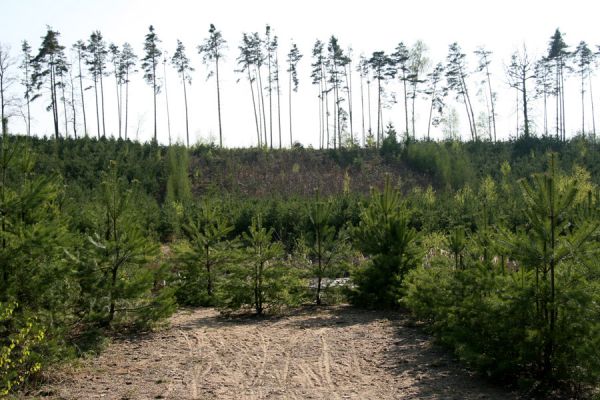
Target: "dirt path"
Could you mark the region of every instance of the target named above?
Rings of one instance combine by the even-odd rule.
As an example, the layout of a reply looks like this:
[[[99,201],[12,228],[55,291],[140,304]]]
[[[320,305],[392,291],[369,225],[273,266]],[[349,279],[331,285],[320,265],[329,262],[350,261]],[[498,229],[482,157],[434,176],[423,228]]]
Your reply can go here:
[[[317,310],[306,310],[278,319],[222,319],[212,308],[181,312],[173,317],[171,328],[140,338],[116,341],[98,357],[87,361],[75,372],[53,372],[52,383],[30,395],[58,399],[367,399],[512,399],[514,395],[487,384],[472,376],[450,359],[445,352],[432,345],[430,339],[419,330],[406,326],[406,319],[396,314],[355,310],[347,306]]]

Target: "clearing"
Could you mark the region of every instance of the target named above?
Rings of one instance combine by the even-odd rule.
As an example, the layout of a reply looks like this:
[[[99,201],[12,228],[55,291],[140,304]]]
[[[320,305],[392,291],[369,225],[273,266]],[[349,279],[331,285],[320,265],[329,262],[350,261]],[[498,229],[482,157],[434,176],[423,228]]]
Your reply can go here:
[[[432,344],[432,340],[419,329],[412,327],[403,314],[360,310],[344,306],[339,307],[302,309],[280,318],[224,318],[214,309],[183,310],[173,316],[168,329],[146,335],[116,340],[99,356],[85,360],[76,368],[71,367],[49,373],[49,382],[27,396],[60,399],[356,399],[511,399],[517,396],[485,382],[471,374],[455,362],[447,352]]]

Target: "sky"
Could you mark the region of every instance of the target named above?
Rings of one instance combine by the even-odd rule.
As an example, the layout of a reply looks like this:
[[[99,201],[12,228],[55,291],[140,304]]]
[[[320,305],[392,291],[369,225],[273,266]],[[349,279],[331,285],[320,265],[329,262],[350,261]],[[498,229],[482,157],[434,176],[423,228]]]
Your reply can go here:
[[[27,40],[36,52],[48,25],[60,33],[60,42],[69,49],[76,40],[87,40],[93,30],[100,30],[107,41],[121,45],[126,41],[132,44],[139,57],[142,53],[143,41],[149,25],[153,24],[167,54],[172,55],[178,38],[184,43],[195,70],[188,94],[191,142],[218,140],[218,128],[215,79],[206,79],[208,71],[197,52],[197,46],[207,37],[209,24],[214,23],[229,44],[221,69],[224,146],[231,147],[256,146],[256,133],[249,86],[242,76],[234,72],[242,32],[263,32],[268,23],[280,40],[279,58],[283,61],[293,39],[304,55],[299,66],[300,88],[294,95],[294,141],[317,147],[319,131],[317,88],[310,83],[310,54],[316,38],[325,41],[332,35],[337,36],[344,50],[351,47],[355,58],[380,50],[391,52],[401,40],[410,46],[417,40],[425,41],[432,64],[445,60],[449,43],[457,41],[468,56],[469,68],[474,71],[477,62],[473,52],[480,45],[492,51],[492,83],[498,94],[498,136],[504,138],[514,136],[516,128],[515,93],[508,88],[504,71],[512,53],[526,45],[531,56],[536,57],[545,53],[549,38],[558,26],[572,50],[581,39],[596,47],[600,42],[600,24],[596,23],[600,6],[593,6],[591,1],[573,0],[569,2],[508,0],[503,1],[435,0],[413,2],[374,0],[363,2],[305,0],[301,2],[262,0],[251,1],[225,0],[211,2],[176,0],[163,1],[145,0],[1,0],[0,43],[11,48],[11,55],[18,58],[22,41]],[[152,90],[138,74],[132,78],[129,128],[130,138],[146,141],[153,137]],[[167,81],[171,135],[174,141],[184,141],[185,127],[182,86],[174,69],[168,64]],[[581,106],[576,77],[570,77],[567,89],[567,132],[572,135],[580,125]],[[38,99],[33,106],[32,131],[39,135],[53,135],[51,113],[45,111],[46,99]],[[117,107],[114,81],[109,76],[105,82],[107,135],[117,135]],[[162,143],[169,141],[164,89],[158,99],[158,139]],[[362,136],[359,78],[356,73],[353,77],[354,135]],[[427,127],[427,100],[419,98],[417,104],[417,137],[422,137]],[[283,87],[281,100],[283,145],[289,146],[287,87]],[[384,122],[393,122],[396,127],[404,126],[403,105],[399,103],[384,111]],[[85,92],[89,135],[96,135],[93,90]],[[450,100],[450,105],[458,111],[462,136],[468,138],[468,126],[463,106]],[[12,118],[9,129],[16,133],[25,131],[22,118]],[[468,82],[472,94],[476,93],[481,76],[472,76]],[[475,100],[475,114],[485,111],[483,100]],[[534,117],[539,119],[540,111],[538,103],[534,108]],[[594,100],[600,110],[600,88]],[[441,131],[434,130],[433,136],[441,139]],[[282,70],[282,81],[287,83],[287,74]],[[375,119],[375,101],[373,97],[372,114]],[[275,138],[279,132],[275,123]]]

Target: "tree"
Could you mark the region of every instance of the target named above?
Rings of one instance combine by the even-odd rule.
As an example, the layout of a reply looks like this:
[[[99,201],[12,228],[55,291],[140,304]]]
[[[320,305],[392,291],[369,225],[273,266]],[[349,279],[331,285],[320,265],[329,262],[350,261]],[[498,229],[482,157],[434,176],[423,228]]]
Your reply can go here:
[[[9,48],[1,44],[0,45],[0,118],[2,129],[2,134],[5,135],[8,131],[8,122],[9,112],[8,108],[13,105],[13,100],[10,96],[8,91],[16,80],[12,73],[11,69],[15,65],[15,61],[10,57]]]
[[[83,72],[81,63],[84,59],[86,55],[87,51],[87,47],[83,41],[79,40],[73,45],[73,49],[76,51],[77,55],[78,69],[78,73],[77,77],[79,81],[79,86],[81,97],[81,101],[83,116],[84,130],[84,134],[87,138],[88,135],[87,122],[85,107],[85,100],[83,82]]]
[[[427,131],[427,140],[430,140],[430,132],[432,121],[436,126],[439,122],[439,119],[443,112],[445,105],[445,98],[447,94],[447,90],[446,87],[440,87],[444,73],[444,67],[442,63],[438,63],[434,68],[427,76],[429,85],[424,92],[430,97],[430,106]],[[436,110],[438,117],[433,121],[433,113],[434,109]]]
[[[46,109],[52,111],[53,117],[55,136],[56,140],[60,137],[59,130],[59,122],[58,99],[57,90],[60,86],[59,74],[61,74],[66,64],[64,61],[64,47],[60,45],[58,41],[59,33],[48,27],[46,35],[44,37],[38,53],[32,62],[34,71],[32,77],[33,85],[38,92],[31,100],[33,100],[39,97],[39,92],[45,83],[50,93],[50,104]]]
[[[449,52],[447,57],[446,74],[448,89],[454,91],[459,99],[460,97],[465,106],[471,134],[471,140],[478,141],[477,131],[473,109],[470,98],[466,81],[467,75],[466,54],[463,53],[458,43],[454,42],[449,47]]]
[[[267,85],[269,100],[269,124],[270,146],[271,150],[273,147],[273,122],[272,101],[273,65],[274,52],[275,52],[277,45],[277,41],[272,39],[271,34],[271,27],[267,23],[265,31],[265,38],[263,42],[265,46],[265,50],[268,72],[268,87]]]
[[[223,56],[223,52],[226,47],[226,41],[222,36],[221,32],[217,30],[213,24],[210,24],[209,33],[209,37],[205,39],[204,43],[198,47],[198,52],[202,55],[204,64],[214,63],[215,68],[214,71],[216,79],[217,89],[217,103],[219,127],[219,135],[220,147],[223,147],[222,138],[221,105],[219,71],[219,61]],[[210,78],[213,74],[212,70],[207,77]]]
[[[525,47],[521,53],[513,53],[510,64],[507,71],[511,87],[516,89],[521,95],[522,100],[521,102],[523,114],[524,128],[523,134],[526,138],[530,136],[529,104],[529,100],[527,88],[527,81],[535,78],[535,73],[534,64],[529,59],[526,48]]]
[[[339,276],[340,266],[346,261],[350,254],[350,250],[348,244],[348,236],[344,231],[336,232],[336,229],[330,224],[330,220],[332,213],[331,203],[321,200],[317,191],[315,201],[311,203],[308,209],[308,213],[311,231],[308,236],[308,255],[311,262],[311,269],[310,267],[311,278],[316,279],[316,284],[315,301],[317,305],[322,305],[323,278],[335,278]]]
[[[408,97],[407,84],[409,77],[410,72],[409,67],[410,54],[409,50],[403,42],[400,42],[395,49],[391,56],[391,59],[394,65],[394,67],[398,72],[399,78],[403,85],[404,108],[405,112],[405,133],[406,137],[409,137],[409,130],[408,123],[409,125],[408,110]]]
[[[167,71],[166,67],[167,61],[167,54],[165,51],[163,61],[163,76],[165,92],[165,96],[166,110],[167,117],[168,139],[168,143],[170,147],[172,142],[171,133],[170,119],[169,104],[168,92],[167,77]]]
[[[227,279],[222,281],[218,288],[219,304],[222,308],[230,310],[250,305],[258,316],[268,311],[277,311],[279,307],[298,305],[302,290],[296,269],[285,260],[286,255],[282,243],[273,239],[275,229],[264,227],[260,214],[253,217],[247,232],[243,232],[243,241],[244,247],[239,255],[239,260],[230,267]]]
[[[186,130],[186,139],[187,147],[190,148],[189,135],[189,126],[188,111],[187,96],[186,83],[191,85],[191,73],[194,69],[190,64],[189,58],[185,55],[185,46],[178,38],[176,50],[170,61],[180,75],[183,86],[185,112]]]
[[[24,76],[21,82],[25,89],[24,97],[26,105],[27,111],[27,122],[26,124],[27,136],[31,136],[31,119],[30,106],[31,100],[33,93],[33,87],[31,66],[33,57],[32,56],[32,51],[31,47],[27,41],[23,41],[21,46],[23,59],[20,67],[23,71]]]
[[[354,282],[356,286],[351,295],[351,299],[354,304],[370,307],[397,308],[401,285],[406,273],[417,266],[419,258],[416,244],[417,232],[409,224],[409,215],[401,198],[400,190],[392,187],[388,175],[382,193],[373,188],[368,206],[362,210],[360,220],[355,232],[355,243],[362,252],[369,257],[370,261],[363,266],[354,277]]]
[[[396,72],[393,60],[382,51],[378,51],[373,53],[371,58],[369,60],[369,64],[374,77],[377,81],[378,85],[377,115],[377,137],[376,139],[377,147],[379,147],[383,132],[382,109],[382,97],[383,91],[382,82],[384,83],[389,78],[393,78]]]
[[[120,74],[122,81],[125,86],[125,107],[124,130],[124,137],[126,141],[128,137],[128,108],[129,90],[130,74],[136,72],[135,67],[137,61],[137,57],[134,52],[130,44],[126,42],[122,45],[120,68]]]
[[[590,80],[590,92],[591,90],[591,66],[594,61],[594,55],[585,41],[581,41],[575,50],[574,54],[577,70],[576,72],[580,75],[581,83],[581,90],[580,88],[581,96],[582,118],[582,128],[581,133],[585,135],[585,79]]]
[[[102,222],[98,227],[98,232],[89,238],[89,254],[81,260],[79,273],[82,287],[91,289],[91,298],[83,299],[92,303],[87,307],[93,310],[92,320],[96,320],[101,326],[110,327],[119,315],[126,316],[134,314],[138,323],[168,315],[172,310],[174,305],[169,290],[156,293],[152,293],[155,275],[148,267],[148,263],[158,254],[158,247],[141,228],[135,206],[137,202],[135,187],[119,175],[116,162],[111,161],[109,171],[102,176],[101,210]]]
[[[364,87],[364,83],[365,77],[370,86],[369,73],[369,64],[367,59],[361,54],[357,67],[357,71],[359,72],[360,80],[361,111],[362,140],[362,145],[365,146],[366,142],[365,120]],[[370,123],[371,119],[370,112],[370,97],[368,100],[369,107],[367,111],[368,112],[369,126],[369,132],[371,128]]]
[[[320,118],[319,148],[329,147],[330,138],[329,137],[329,114],[327,97],[328,93],[326,77],[325,62],[325,57],[323,53],[324,45],[320,40],[317,40],[313,46],[312,55],[313,59],[311,76],[313,85],[318,85],[318,94]]]
[[[409,74],[407,77],[410,85],[411,107],[411,118],[413,139],[416,139],[415,122],[415,102],[419,90],[418,85],[425,82],[422,76],[429,65],[429,60],[426,56],[427,48],[425,44],[421,41],[417,41],[410,50],[409,55],[409,61],[408,66]]]
[[[550,39],[547,58],[549,62],[552,62],[555,75],[555,79],[553,91],[554,91],[556,102],[556,138],[564,141],[566,138],[565,124],[564,93],[564,71],[569,54],[567,44],[564,42],[563,35],[558,28]]]
[[[293,146],[292,125],[292,91],[297,93],[298,89],[299,83],[297,67],[299,62],[303,56],[300,52],[296,44],[292,43],[290,50],[287,56],[287,60],[288,66],[287,71],[289,75],[289,85],[288,89],[289,101],[289,119],[290,141],[290,148],[294,147]]]
[[[189,244],[178,251],[180,260],[184,267],[182,274],[182,283],[177,292],[178,299],[185,304],[196,305],[214,305],[215,301],[214,295],[217,277],[221,269],[228,265],[233,258],[235,243],[229,242],[227,238],[233,227],[225,217],[220,209],[206,202],[201,207],[194,218],[189,221],[184,227],[184,232]]]
[[[257,146],[262,147],[261,121],[259,123],[260,113],[257,107],[254,90],[254,83],[256,80],[256,72],[253,72],[253,68],[256,69],[256,64],[257,64],[255,47],[253,36],[243,32],[242,44],[238,47],[240,51],[240,55],[238,56],[237,61],[239,68],[236,72],[247,74],[247,79],[250,86],[257,136]],[[258,102],[260,108],[260,98]]]
[[[113,66],[113,74],[115,78],[115,82],[117,105],[117,110],[118,130],[119,140],[122,136],[122,89],[121,91],[122,83],[122,78],[121,74],[122,70],[120,64],[122,60],[121,52],[116,44],[111,43],[109,46],[109,52],[111,57],[110,61]]]
[[[145,38],[144,48],[145,54],[144,58],[142,58],[142,68],[144,72],[144,79],[148,84],[152,86],[153,92],[154,135],[153,140],[157,144],[157,113],[156,96],[160,93],[161,87],[157,77],[156,72],[162,52],[157,45],[161,42],[155,32],[154,28],[151,24],[149,27],[149,31]]]
[[[336,139],[337,141],[337,147],[342,148],[342,142],[341,114],[340,112],[342,99],[340,98],[339,91],[342,80],[341,75],[347,59],[343,52],[338,40],[335,36],[331,36],[327,47],[328,55],[326,65],[329,70],[329,82],[333,91],[333,95],[334,113],[333,117],[334,123],[334,149],[336,146]]]
[[[536,87],[536,96],[543,96],[543,108],[544,130],[544,135],[548,137],[548,123],[547,100],[548,95],[552,92],[552,84],[551,77],[552,69],[549,60],[545,57],[543,57],[537,61],[535,65]]]
[[[490,118],[492,122],[493,134],[493,139],[495,143],[497,139],[496,122],[495,101],[496,97],[496,93],[492,91],[491,78],[491,74],[489,68],[491,61],[490,57],[492,52],[481,47],[474,52],[479,58],[479,60],[477,68],[477,72],[484,72],[485,76],[485,82],[487,83],[488,91],[488,100],[491,112]]]
[[[106,59],[108,52],[106,48],[106,44],[100,31],[95,31],[90,36],[87,47],[88,55],[87,63],[93,78],[96,100],[96,110],[98,134],[98,138],[106,136],[103,82],[103,76],[105,75]],[[102,112],[102,136],[100,133],[100,119],[98,93],[98,81],[100,85],[100,97]]]

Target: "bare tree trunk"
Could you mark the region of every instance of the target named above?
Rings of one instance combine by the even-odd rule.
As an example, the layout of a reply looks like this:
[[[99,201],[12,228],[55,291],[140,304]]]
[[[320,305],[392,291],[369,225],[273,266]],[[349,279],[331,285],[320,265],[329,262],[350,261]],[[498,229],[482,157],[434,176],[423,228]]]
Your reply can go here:
[[[156,88],[156,66],[154,60],[153,63],[153,108],[154,130],[154,142],[157,143],[157,106],[156,97],[157,93]]]
[[[268,142],[268,133],[266,125],[266,114],[264,100],[263,87],[261,74],[260,69],[260,67],[257,67],[258,75],[258,81],[260,97],[262,105],[261,104],[262,111],[263,125],[263,129],[265,140],[264,144],[266,148],[267,147],[269,143]]]
[[[87,136],[88,135],[87,124],[85,106],[84,91],[82,79],[81,57],[81,50],[78,50],[78,54],[79,76],[79,81],[81,96],[82,107],[83,115],[84,131],[84,135]]]
[[[222,140],[222,128],[221,107],[220,89],[219,70],[219,59],[217,56],[215,59],[216,69],[215,67],[216,72],[217,90],[217,99],[218,111],[219,133],[220,145],[221,149],[223,147]]]
[[[430,132],[432,117],[433,108],[434,104],[434,99],[436,95],[436,88],[437,84],[435,82],[434,85],[432,89],[432,95],[430,106],[428,121],[427,135],[427,139],[429,142],[430,138]]]
[[[61,75],[60,79],[63,108],[64,115],[65,131],[65,138],[68,138],[68,125],[67,108],[66,101],[65,88],[64,77]]]
[[[248,66],[247,71],[248,75],[248,79],[251,90],[251,92],[253,107],[255,121],[257,134],[257,147],[261,147],[261,138],[258,119],[256,104],[253,85],[253,81],[250,70],[250,66]]]
[[[281,114],[281,108],[280,89],[280,85],[278,59],[277,54],[275,54],[275,66],[277,78],[276,83],[277,101],[278,123],[279,145],[280,150],[282,147],[282,137]]]
[[[103,133],[103,137],[106,137],[105,122],[105,108],[104,97],[103,86],[102,71],[100,71],[100,87],[101,95],[102,115],[102,123]]]
[[[565,102],[564,81],[564,77],[562,67],[561,65],[560,80],[561,78],[561,107],[562,125],[562,129],[563,141],[567,140],[566,139],[566,127]]]
[[[409,129],[408,122],[409,124],[408,113],[408,105],[407,101],[408,101],[407,93],[406,80],[407,80],[405,72],[403,70],[403,79],[402,77],[403,85],[404,104],[405,114],[405,134],[408,139],[409,135]]]
[[[523,105],[524,123],[524,134],[527,139],[530,135],[529,127],[528,106],[527,94],[526,83],[526,75],[524,74],[522,78],[522,101]]]
[[[582,135],[585,135],[585,106],[584,93],[585,95],[584,82],[585,84],[584,77],[585,69],[583,68],[582,67],[581,76],[581,95],[582,115],[582,129],[581,131]]]
[[[72,120],[73,126],[74,138],[77,139],[78,137],[77,133],[76,114],[75,100],[74,85],[72,71],[73,70],[69,69],[70,84],[71,92],[71,110],[73,115],[73,119]]]
[[[372,127],[371,108],[371,93],[370,89],[371,85],[371,81],[369,80],[367,81],[368,101],[368,127],[369,125],[368,131],[371,136],[372,134]]]
[[[272,83],[271,60],[271,54],[269,50],[268,55],[268,84],[269,106],[269,126],[270,144],[270,148],[273,149],[273,127],[272,104]]]
[[[290,60],[289,67],[289,78],[288,93],[289,115],[289,122],[290,144],[290,148],[294,147],[293,146],[292,129],[292,71],[292,64]],[[321,107],[319,103],[319,119],[321,119],[320,111]],[[321,136],[321,129],[320,131],[319,130]],[[319,136],[319,141],[321,140]],[[320,120],[319,123],[321,122]]]
[[[592,79],[591,75],[588,70],[589,89],[590,93],[591,108],[592,128],[592,136],[595,143],[596,130],[595,121],[595,115],[593,98],[592,83]]]
[[[497,140],[496,122],[495,115],[495,106],[493,93],[491,84],[491,80],[489,70],[488,64],[486,62],[486,71],[488,87],[490,99],[491,111],[492,122],[493,126],[493,130],[494,142],[498,141]]]
[[[347,86],[348,106],[349,111],[350,133],[350,139],[352,144],[354,143],[353,132],[353,118],[352,95],[352,70],[350,62],[347,69],[345,66],[346,86]]]
[[[120,140],[122,137],[122,122],[121,117],[122,119],[121,107],[122,99],[121,101],[120,87],[117,70],[115,65],[115,83],[117,103],[118,127],[118,136]]]
[[[98,77],[94,78],[94,82],[95,102],[96,108],[97,132],[97,136],[99,140],[101,136],[100,125],[99,105],[98,93],[97,86],[97,78]]]
[[[378,79],[378,107],[377,132],[377,148],[381,147],[380,146],[380,130],[382,113],[381,112],[381,79]],[[408,135],[408,131],[407,129],[407,133]]]
[[[472,135],[475,141],[479,140],[478,136],[475,121],[474,113],[469,94],[467,89],[466,82],[461,78],[462,83],[464,88],[465,97],[468,104],[468,110],[470,114],[472,123]]]
[[[361,106],[361,115],[362,135],[362,146],[365,146],[366,141],[365,132],[365,123],[364,96],[363,79],[364,81],[362,74],[360,76],[360,86]]]
[[[164,63],[163,61],[163,69],[165,90],[166,110],[167,114],[168,136],[168,140],[169,146],[171,145],[172,141],[171,135],[170,118],[169,108],[168,91],[167,83],[166,64],[166,59]]]
[[[129,81],[128,77],[129,71],[127,67],[126,73],[125,92],[126,90],[125,97],[125,111],[124,132],[125,140],[129,139],[128,138],[128,94],[129,90],[128,89],[129,85]]]
[[[188,148],[190,148],[189,135],[189,120],[188,111],[187,92],[186,85],[185,72],[182,73],[182,77],[184,96],[185,117],[186,129],[186,143]]]

